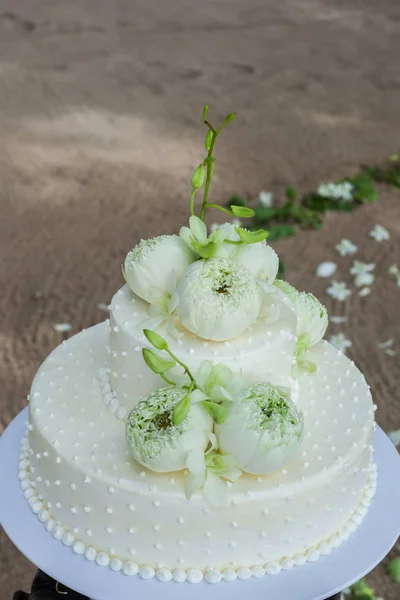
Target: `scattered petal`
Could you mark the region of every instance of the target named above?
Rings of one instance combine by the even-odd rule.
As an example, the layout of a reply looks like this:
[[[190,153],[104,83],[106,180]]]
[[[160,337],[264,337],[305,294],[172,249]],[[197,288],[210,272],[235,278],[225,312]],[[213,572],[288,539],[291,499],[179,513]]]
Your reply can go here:
[[[331,297],[340,301],[344,301],[351,294],[351,290],[348,289],[345,282],[341,282],[333,281],[330,286],[327,290],[327,292]]]
[[[64,333],[69,331],[72,329],[72,325],[69,323],[58,323],[54,325],[54,329],[58,332],[60,333]]]
[[[353,188],[353,184],[350,182],[343,182],[341,183],[324,183],[319,186],[318,191],[319,196],[320,196],[337,200],[342,200],[350,203],[353,199],[352,192]]]
[[[329,316],[329,321],[333,324],[341,324],[347,321],[347,317],[345,316]]]
[[[364,297],[370,294],[370,290],[371,291],[369,287],[363,287],[359,292],[359,296]]]
[[[398,353],[396,351],[389,348],[389,349],[384,350],[384,354],[388,355],[389,356],[394,356]]]
[[[395,446],[399,446],[400,444],[400,429],[393,431],[388,434],[389,437]]]
[[[352,342],[348,339],[347,339],[343,333],[339,333],[339,334],[331,336],[328,342],[338,350],[346,354],[346,350],[352,346]]]
[[[349,272],[354,275],[359,275],[367,273],[369,273],[375,269],[376,264],[374,263],[364,263],[360,261],[356,260],[354,260]]]
[[[98,303],[97,306],[98,309],[100,310],[107,311],[107,313],[110,309],[108,305],[104,303]]]
[[[319,264],[316,271],[316,275],[323,278],[332,276],[333,275],[337,268],[337,264],[333,262],[327,261]]]
[[[373,229],[369,232],[370,237],[371,237],[377,241],[377,242],[386,241],[390,239],[390,235],[387,229],[380,225],[375,225]]]
[[[388,272],[389,274],[395,276],[393,277],[397,277],[399,274],[400,276],[400,271],[397,265],[395,264],[393,264],[389,267]]]
[[[380,343],[378,343],[378,347],[382,349],[386,349],[392,347],[394,342],[393,338],[390,338],[384,342]]]
[[[340,243],[336,245],[336,249],[341,256],[344,256],[353,254],[358,250],[357,246],[347,239],[342,239]]]
[[[257,203],[260,206],[264,207],[268,207],[268,208],[272,206],[272,193],[263,191],[261,191],[258,198]]]
[[[371,273],[364,273],[359,275],[355,277],[354,284],[358,287],[369,286],[374,282],[375,278],[375,276]]]

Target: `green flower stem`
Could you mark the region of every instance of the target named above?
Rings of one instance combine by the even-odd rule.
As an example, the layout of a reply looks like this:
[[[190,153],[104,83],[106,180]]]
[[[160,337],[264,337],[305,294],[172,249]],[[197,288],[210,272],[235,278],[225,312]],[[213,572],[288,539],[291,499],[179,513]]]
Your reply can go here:
[[[218,205],[213,203],[206,203],[204,206],[204,208],[214,208],[223,212],[230,215],[234,214],[232,212],[232,211]]]
[[[183,368],[185,372],[188,376],[191,382],[191,386],[190,386],[192,389],[189,388],[190,392],[194,389],[197,389],[197,385],[195,379],[187,366],[174,355],[168,347],[165,351],[169,354],[172,359]]]
[[[190,199],[190,213],[193,217],[195,214],[195,210],[194,203],[195,195],[197,190],[196,189],[192,189],[192,191]]]
[[[206,181],[205,185],[202,206],[200,212],[200,219],[204,220],[204,215],[206,208],[209,191],[211,179],[212,172],[213,168],[212,162],[211,160],[207,162],[206,168],[207,172],[206,173]],[[217,133],[213,128],[207,120],[205,123],[213,133],[213,134],[209,150],[208,151],[207,159],[211,159],[212,155],[215,145],[216,141]]]
[[[169,384],[175,386],[176,384],[177,383],[173,381],[168,378],[165,374],[166,373],[160,373],[159,375],[161,376],[163,380],[167,382]]]

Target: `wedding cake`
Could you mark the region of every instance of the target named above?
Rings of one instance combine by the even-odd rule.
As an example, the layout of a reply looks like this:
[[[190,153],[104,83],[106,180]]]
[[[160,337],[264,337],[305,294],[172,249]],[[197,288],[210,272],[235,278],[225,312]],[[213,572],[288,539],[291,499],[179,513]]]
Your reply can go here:
[[[251,209],[239,206],[223,207],[208,201],[216,137],[235,115],[229,115],[217,130],[209,123],[205,107],[207,157],[193,174],[189,226],[182,226],[178,235],[164,235],[140,242],[125,258],[123,269],[126,284],[115,294],[110,307],[110,319],[70,338],[53,351],[40,368],[31,388],[28,430],[22,444],[19,472],[21,488],[32,510],[54,538],[88,560],[128,575],[163,581],[216,583],[272,574],[311,562],[337,548],[362,521],[375,490],[376,468],[371,458],[374,412],[369,386],[355,364],[322,339],[328,323],[327,311],[315,297],[277,279],[279,258],[266,241],[268,233],[228,222],[209,233],[203,220],[210,208],[244,219],[253,215]],[[203,190],[201,206],[197,206],[195,195]]]

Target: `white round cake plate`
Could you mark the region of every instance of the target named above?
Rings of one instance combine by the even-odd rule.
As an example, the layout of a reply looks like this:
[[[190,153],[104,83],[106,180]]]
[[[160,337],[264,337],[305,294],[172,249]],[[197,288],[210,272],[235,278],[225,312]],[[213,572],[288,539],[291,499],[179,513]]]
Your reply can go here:
[[[96,600],[130,600],[134,597],[146,597],[151,600],[162,595],[164,600],[194,599],[243,600],[244,593],[253,599],[283,600],[324,600],[361,578],[379,563],[394,545],[400,533],[400,457],[395,447],[381,429],[377,428],[374,440],[375,458],[378,468],[378,481],[376,495],[363,522],[343,545],[317,561],[273,576],[267,575],[261,578],[214,585],[204,582],[194,585],[186,583],[162,583],[154,579],[145,581],[137,577],[129,577],[98,566],[73,552],[51,536],[32,512],[20,489],[18,477],[20,442],[25,431],[28,409],[24,409],[7,428],[0,439],[0,477],[2,493],[0,493],[0,522],[8,536],[24,555],[40,569],[61,583]]]

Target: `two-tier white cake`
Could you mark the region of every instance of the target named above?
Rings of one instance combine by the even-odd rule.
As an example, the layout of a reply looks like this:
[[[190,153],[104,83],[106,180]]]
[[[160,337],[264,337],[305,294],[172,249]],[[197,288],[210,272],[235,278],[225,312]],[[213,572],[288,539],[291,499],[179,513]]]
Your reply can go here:
[[[274,574],[311,561],[339,546],[363,519],[375,490],[376,470],[371,458],[374,411],[369,387],[353,363],[322,339],[327,325],[326,311],[316,299],[276,280],[278,262],[275,252],[264,242],[265,232],[253,232],[228,224],[208,235],[202,218],[208,206],[207,193],[198,218],[191,202],[190,228],[182,228],[179,236],[164,236],[142,243],[128,254],[124,267],[127,284],[116,293],[110,306],[110,320],[78,334],[54,350],[40,368],[31,387],[28,435],[23,441],[20,468],[21,487],[31,507],[48,531],[74,552],[124,574],[177,582],[206,580],[211,583]],[[192,180],[193,193],[206,183],[212,162],[208,159]],[[206,147],[211,157],[217,131],[210,126]],[[246,218],[252,212],[242,208],[233,212]]]

